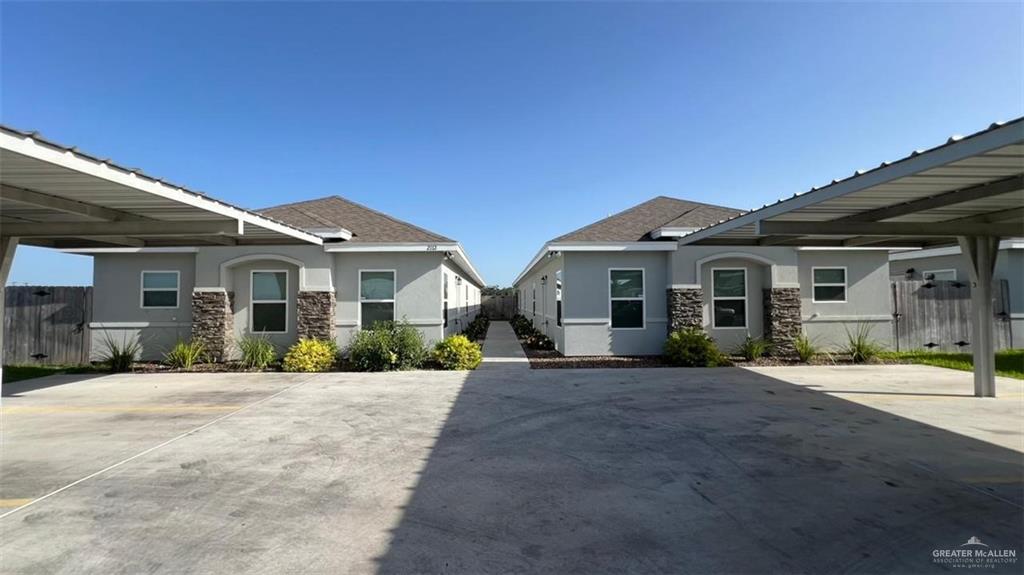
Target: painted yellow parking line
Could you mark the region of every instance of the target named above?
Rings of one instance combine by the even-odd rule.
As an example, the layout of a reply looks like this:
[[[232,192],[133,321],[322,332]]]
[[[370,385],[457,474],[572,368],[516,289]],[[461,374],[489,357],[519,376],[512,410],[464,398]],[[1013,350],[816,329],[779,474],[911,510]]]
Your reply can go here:
[[[13,508],[20,507],[29,503],[34,500],[31,498],[12,498],[8,499],[0,499],[0,508]]]
[[[239,409],[241,405],[185,405],[127,406],[12,406],[0,408],[0,414],[39,414],[107,412],[126,413],[153,413],[176,412],[210,412],[231,411]]]

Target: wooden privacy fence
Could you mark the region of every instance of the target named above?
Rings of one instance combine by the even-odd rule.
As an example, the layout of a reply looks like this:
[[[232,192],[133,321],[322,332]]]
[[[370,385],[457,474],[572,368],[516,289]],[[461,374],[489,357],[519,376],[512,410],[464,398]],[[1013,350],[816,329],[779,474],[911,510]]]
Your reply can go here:
[[[76,365],[88,363],[90,354],[90,337],[88,325],[91,320],[93,287],[13,286],[5,288],[5,311],[3,320],[3,360],[5,364],[33,364]]]
[[[510,319],[515,312],[515,295],[484,295],[481,299],[481,304],[484,314],[491,319]]]
[[[892,299],[896,348],[900,351],[909,351],[923,349],[954,352],[969,352],[972,337],[970,288],[968,282],[927,280],[923,281],[908,281],[892,282]],[[1012,340],[1008,284],[1005,279],[993,282],[994,343],[997,350],[1012,348]]]

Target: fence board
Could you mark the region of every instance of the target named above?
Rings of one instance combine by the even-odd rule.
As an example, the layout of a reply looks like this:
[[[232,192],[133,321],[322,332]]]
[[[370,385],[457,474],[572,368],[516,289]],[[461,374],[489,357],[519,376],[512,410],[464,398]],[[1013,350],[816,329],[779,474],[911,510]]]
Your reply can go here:
[[[515,312],[515,295],[484,295],[481,299],[481,303],[484,314],[491,319],[510,319]]]
[[[5,311],[3,320],[4,338],[4,362],[8,364],[55,364],[74,365],[88,363],[90,352],[90,334],[87,326],[91,319],[92,288],[73,286],[10,286],[5,289]]]
[[[920,349],[954,352],[971,352],[971,314],[970,287],[966,282],[929,280],[923,281],[900,280],[892,283],[892,302],[894,314],[897,349],[905,351]],[[1007,280],[997,280],[994,286],[994,338],[996,349],[1006,349],[1012,346],[1009,316],[1009,293]]]

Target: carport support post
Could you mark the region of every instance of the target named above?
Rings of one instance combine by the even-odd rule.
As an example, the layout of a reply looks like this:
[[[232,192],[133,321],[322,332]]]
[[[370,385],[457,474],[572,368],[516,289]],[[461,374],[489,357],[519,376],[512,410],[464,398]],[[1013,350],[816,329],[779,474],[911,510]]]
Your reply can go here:
[[[971,343],[973,354],[975,397],[995,397],[995,366],[993,332],[993,323],[992,280],[999,241],[999,237],[977,236],[958,237],[963,255],[968,258],[968,266],[972,283],[971,295],[972,311],[972,339]]]
[[[3,331],[5,308],[5,290],[6,284],[19,240],[17,237],[4,236],[0,236],[0,381],[2,381],[2,375],[4,359],[3,355],[4,345]]]

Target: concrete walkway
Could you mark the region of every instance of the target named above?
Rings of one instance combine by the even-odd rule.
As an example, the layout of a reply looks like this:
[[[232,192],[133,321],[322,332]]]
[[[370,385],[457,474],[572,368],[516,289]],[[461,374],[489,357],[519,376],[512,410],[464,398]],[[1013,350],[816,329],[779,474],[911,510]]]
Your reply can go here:
[[[492,369],[499,368],[505,370],[509,369],[516,370],[529,369],[529,362],[510,324],[506,321],[491,321],[483,346],[483,363],[479,369]]]

